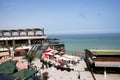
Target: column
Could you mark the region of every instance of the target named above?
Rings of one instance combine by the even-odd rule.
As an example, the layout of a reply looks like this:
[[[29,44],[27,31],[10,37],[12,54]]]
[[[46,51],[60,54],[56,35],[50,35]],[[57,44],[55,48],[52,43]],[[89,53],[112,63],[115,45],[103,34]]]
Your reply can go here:
[[[44,34],[44,27],[42,30],[43,36]]]
[[[12,35],[13,37],[13,32],[12,31],[9,32],[11,37]]]
[[[32,40],[28,39],[28,44],[31,45],[31,41]]]
[[[29,31],[26,30],[25,33],[26,31],[26,36],[28,36]]]
[[[36,32],[37,31],[33,30],[34,34],[34,36],[36,36]]]
[[[18,36],[20,36],[20,31],[18,31]]]
[[[8,45],[8,40],[6,40],[5,43],[5,45]]]
[[[2,30],[1,34],[2,32],[2,36],[4,36],[4,32]]]
[[[13,42],[12,46],[15,45],[15,40],[11,41]]]

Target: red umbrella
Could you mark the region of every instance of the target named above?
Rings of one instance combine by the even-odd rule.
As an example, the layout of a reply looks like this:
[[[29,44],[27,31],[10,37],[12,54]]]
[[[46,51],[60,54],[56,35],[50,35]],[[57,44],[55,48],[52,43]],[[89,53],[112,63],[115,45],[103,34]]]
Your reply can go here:
[[[57,60],[55,58],[51,58],[52,62],[53,61]]]
[[[62,59],[58,59],[59,64],[60,63],[63,62]]]
[[[44,53],[50,52],[52,50],[45,50]]]
[[[47,58],[50,56],[48,54],[44,54],[44,57]]]

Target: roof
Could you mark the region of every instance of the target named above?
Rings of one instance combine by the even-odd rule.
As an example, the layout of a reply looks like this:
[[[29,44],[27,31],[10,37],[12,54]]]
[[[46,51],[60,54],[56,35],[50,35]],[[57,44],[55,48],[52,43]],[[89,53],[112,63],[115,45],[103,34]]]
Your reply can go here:
[[[109,50],[101,49],[88,49],[89,51],[93,53],[93,55],[120,55],[120,49],[113,49]]]
[[[95,61],[95,67],[116,67],[120,68],[120,62],[109,62],[105,61],[107,62],[99,61]]]
[[[25,79],[25,80],[29,78],[33,75],[39,71],[34,70],[24,69],[22,70],[21,70],[13,74],[12,75],[12,76],[17,77],[21,79]]]
[[[38,31],[42,31],[44,29],[42,28],[31,28],[33,29],[28,28],[26,29],[17,29],[5,30],[0,30],[0,32],[11,32],[24,31],[35,31],[33,30]]]
[[[4,62],[0,64],[0,72],[7,74],[11,74],[15,71],[16,67],[16,62],[14,61],[9,60],[9,61]]]

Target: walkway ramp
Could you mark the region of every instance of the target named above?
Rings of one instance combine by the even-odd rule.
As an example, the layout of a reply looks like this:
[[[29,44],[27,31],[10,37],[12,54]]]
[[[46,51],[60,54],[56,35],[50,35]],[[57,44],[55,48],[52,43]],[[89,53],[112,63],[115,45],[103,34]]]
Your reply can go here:
[[[45,43],[40,46],[38,46],[36,54],[37,59],[38,58],[43,54],[44,50],[45,50],[49,47],[49,43]]]

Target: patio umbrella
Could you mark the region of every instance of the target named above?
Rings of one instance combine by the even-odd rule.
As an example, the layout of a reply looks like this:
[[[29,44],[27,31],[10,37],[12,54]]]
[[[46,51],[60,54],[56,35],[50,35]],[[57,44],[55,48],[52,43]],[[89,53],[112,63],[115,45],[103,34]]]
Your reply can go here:
[[[5,62],[4,62],[0,64],[0,72],[7,74],[12,74],[16,69],[16,61],[12,61],[10,60]]]
[[[38,72],[39,71],[27,69],[22,69],[24,70],[21,70],[13,74],[12,76],[17,77],[21,79],[26,79],[24,80],[31,78],[31,76]]]
[[[64,61],[62,59],[58,59],[58,62],[61,63]]]

